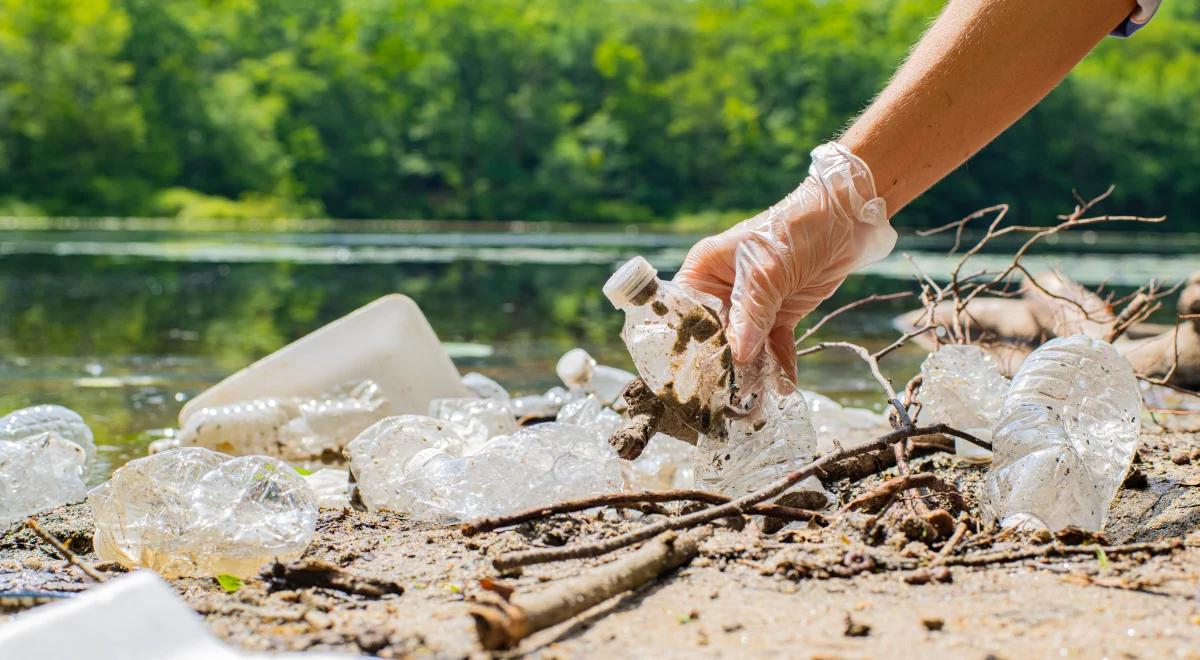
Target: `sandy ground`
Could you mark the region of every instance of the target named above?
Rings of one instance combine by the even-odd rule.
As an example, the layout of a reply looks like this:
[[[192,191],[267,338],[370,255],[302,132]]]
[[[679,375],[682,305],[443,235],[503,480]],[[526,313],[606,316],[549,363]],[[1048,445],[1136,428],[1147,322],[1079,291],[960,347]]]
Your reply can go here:
[[[824,658],[888,657],[1021,658],[1029,657],[1200,658],[1200,438],[1188,435],[1144,435],[1135,473],[1117,498],[1106,535],[1109,544],[1184,538],[1181,549],[1158,555],[1048,557],[979,567],[951,566],[948,581],[919,584],[940,543],[914,543],[893,529],[866,542],[860,529],[863,515],[823,529],[803,527],[766,536],[752,523],[739,530],[721,527],[704,543],[700,556],[683,569],[526,640],[513,654],[543,657],[725,657],[774,656]],[[281,588],[270,592],[264,580],[251,580],[237,593],[227,594],[211,579],[174,580],[177,589],[219,636],[240,647],[257,650],[331,650],[394,657],[483,657],[467,608],[481,577],[496,576],[489,559],[501,551],[599,538],[641,525],[660,514],[591,512],[466,539],[456,529],[411,522],[397,515],[323,510],[315,540],[305,556],[333,562],[349,574],[388,579],[404,586],[404,594],[368,598],[326,588]],[[21,568],[57,573],[61,590],[85,589],[89,583],[18,524],[0,533],[0,573]],[[43,526],[91,561],[91,519],[86,507],[79,503],[38,516]],[[546,588],[546,583],[574,576],[607,558],[532,567],[503,579],[521,594]],[[914,470],[935,469],[974,501],[982,469],[959,465],[944,454],[914,461]],[[965,537],[958,555],[1036,547],[1045,539],[1026,537],[995,540],[986,528]],[[871,558],[872,570],[847,578],[826,576],[827,568],[843,565],[847,554]],[[843,500],[879,482],[875,477],[841,488]]]

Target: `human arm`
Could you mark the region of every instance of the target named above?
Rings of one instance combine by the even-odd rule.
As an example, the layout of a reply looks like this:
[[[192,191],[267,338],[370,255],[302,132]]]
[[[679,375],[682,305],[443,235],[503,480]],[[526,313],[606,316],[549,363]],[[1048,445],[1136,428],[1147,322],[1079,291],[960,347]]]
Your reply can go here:
[[[887,254],[895,240],[894,230],[877,222],[881,206],[885,220],[974,154],[1045,96],[1088,51],[1135,8],[1135,0],[952,0],[887,87],[838,142],[849,150],[835,166],[858,173],[848,188],[814,170],[796,191],[770,209],[692,247],[676,280],[722,299],[730,311],[727,329],[736,363],[753,361],[765,347],[794,376],[794,329],[799,320],[832,294],[850,272]]]

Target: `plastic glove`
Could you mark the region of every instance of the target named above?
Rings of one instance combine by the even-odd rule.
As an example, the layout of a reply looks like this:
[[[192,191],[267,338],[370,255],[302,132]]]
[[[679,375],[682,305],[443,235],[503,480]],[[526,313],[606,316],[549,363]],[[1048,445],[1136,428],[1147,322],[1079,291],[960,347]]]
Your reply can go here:
[[[840,144],[828,143],[813,149],[809,177],[780,203],[718,235],[701,240],[691,249],[674,281],[720,298],[729,310],[726,330],[736,364],[751,364],[766,348],[794,381],[796,368],[794,330],[799,320],[828,298],[852,271],[887,256],[895,246],[896,234],[888,222],[884,199],[877,197],[871,172],[865,163]]]

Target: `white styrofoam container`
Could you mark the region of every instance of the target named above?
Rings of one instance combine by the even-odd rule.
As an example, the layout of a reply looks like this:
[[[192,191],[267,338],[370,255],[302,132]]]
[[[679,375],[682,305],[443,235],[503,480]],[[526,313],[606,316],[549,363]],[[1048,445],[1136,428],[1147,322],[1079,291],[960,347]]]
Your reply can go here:
[[[377,383],[388,402],[387,415],[426,414],[431,399],[471,396],[461,383],[459,374],[418,306],[407,296],[391,293],[303,337],[226,378],[189,401],[180,412],[179,421],[181,428],[192,414],[204,408],[266,397],[292,397],[315,396],[346,383],[370,379]]]
[[[225,645],[213,635],[198,614],[182,601],[174,589],[153,571],[139,570],[94,587],[77,597],[41,606],[15,616],[0,627],[0,659],[71,660],[242,660],[276,658],[304,658],[310,660],[335,660],[349,656],[317,653],[270,655],[244,652]]]

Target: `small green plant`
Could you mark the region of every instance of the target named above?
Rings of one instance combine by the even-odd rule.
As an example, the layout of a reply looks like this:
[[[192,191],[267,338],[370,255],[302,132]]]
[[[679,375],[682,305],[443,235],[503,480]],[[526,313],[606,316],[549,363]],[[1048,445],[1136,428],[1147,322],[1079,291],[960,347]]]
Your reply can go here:
[[[225,592],[230,593],[235,593],[244,586],[244,581],[240,578],[236,576],[228,574],[219,574],[215,579]]]
[[[302,476],[308,476],[313,474],[313,471],[299,466],[292,466],[295,471]]]

